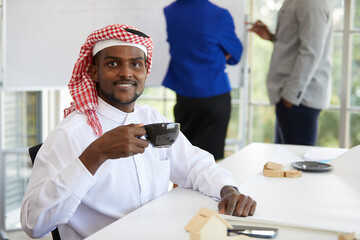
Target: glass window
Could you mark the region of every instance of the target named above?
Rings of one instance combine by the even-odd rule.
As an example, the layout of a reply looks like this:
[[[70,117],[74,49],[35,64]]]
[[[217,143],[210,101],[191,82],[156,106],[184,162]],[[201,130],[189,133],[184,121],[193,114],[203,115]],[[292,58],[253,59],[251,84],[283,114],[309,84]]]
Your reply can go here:
[[[350,90],[350,106],[346,106],[352,112],[346,116],[350,116],[350,123],[349,144],[349,148],[360,144],[359,126],[360,115],[359,111],[360,101],[360,55],[358,50],[360,47],[360,0],[353,0],[351,6],[351,11],[353,15],[349,16],[350,18],[352,28],[350,34],[351,34],[350,39],[351,46],[350,51],[352,57],[351,62],[351,76],[350,83],[351,81]]]
[[[333,23],[334,31],[336,31],[343,30],[344,26],[344,0],[337,0],[335,6],[333,13]]]
[[[5,184],[5,212],[6,216],[5,223],[6,230],[19,229],[20,227],[19,218],[22,199],[26,188],[27,182],[30,176],[31,170],[31,162],[29,156],[27,152],[23,153],[18,152],[14,153],[8,152],[4,152],[2,160],[5,161],[5,177],[6,175]]]
[[[360,0],[353,0],[352,3],[353,3],[351,7],[352,7],[353,17],[353,27],[356,29],[360,29]]]
[[[252,18],[255,22],[258,18],[259,19],[265,23],[272,31],[275,31],[277,22],[277,14],[282,5],[285,0],[249,0],[249,3],[252,7]]]
[[[173,108],[175,104],[176,95],[174,91],[167,89],[163,87],[145,87],[143,94],[140,97],[137,101],[137,104],[142,104],[151,106],[157,109],[157,110],[171,121],[174,121],[173,110]]]
[[[335,147],[339,147],[340,144],[339,139],[340,113],[339,112],[341,101],[342,68],[343,60],[342,58],[343,54],[343,37],[344,11],[344,0],[338,0],[335,7],[333,14],[333,25],[334,29],[333,40],[333,56],[332,79],[332,93],[330,105],[331,104],[333,110],[326,110],[321,112],[318,123],[319,124],[318,133],[317,146]]]
[[[3,92],[3,109],[4,129],[4,138],[3,147],[4,149],[25,147],[35,145],[38,141],[39,134],[38,129],[41,123],[40,113],[39,106],[38,102],[40,102],[40,92]]]
[[[251,101],[257,101],[268,102],[266,83],[267,74],[269,69],[271,55],[273,48],[273,43],[264,40],[259,37],[255,34],[249,32],[251,50],[249,55],[250,57],[249,61],[251,68],[250,80],[251,92]],[[275,32],[277,20],[277,13],[281,6],[284,0],[253,0],[248,4],[252,5],[252,14],[251,18],[253,22],[260,20],[264,22],[269,28],[273,32]]]
[[[334,33],[333,40],[333,58],[332,79],[332,88],[331,105],[335,105],[339,106],[340,105],[341,95],[341,88],[342,68],[342,47],[343,43],[342,41],[343,37],[343,33]]]
[[[239,142],[244,139],[242,139],[241,130],[242,126],[240,125],[242,124],[241,119],[242,119],[241,112],[240,113],[242,104],[243,106],[242,99],[242,88],[234,88],[231,92],[231,103],[232,101],[231,108],[230,119],[228,125],[226,139],[230,140],[225,143],[228,149],[224,151],[228,153],[226,154],[231,154],[234,150],[235,152],[237,148],[234,147],[235,143],[234,142],[240,143]]]
[[[357,50],[360,48],[360,34],[354,34],[352,43],[353,43],[352,60],[352,64],[351,85],[351,90],[350,101],[352,106],[360,106],[360,51]]]
[[[360,144],[360,113],[352,113],[350,119],[350,147],[352,147]]]
[[[251,81],[250,85],[252,86],[251,95],[251,101],[257,101],[268,102],[267,88],[266,85],[267,74],[269,70],[271,54],[273,49],[273,43],[264,40],[259,37],[254,35],[253,42],[253,50],[251,70]]]
[[[339,111],[333,111],[327,110],[329,111],[322,111],[319,117],[318,136],[317,145],[319,146],[334,147],[339,147],[339,132],[340,116]]]
[[[275,111],[274,107],[264,106],[252,106],[251,109],[253,114],[250,117],[252,124],[251,137],[250,135],[251,141],[252,142],[258,142],[273,143],[274,141],[274,137],[275,115]]]
[[[240,125],[239,119],[240,115],[239,110],[240,112],[240,108],[239,104],[232,104],[231,111],[230,119],[229,121],[226,138],[229,139],[239,139],[239,131]]]
[[[164,111],[165,111],[163,115],[167,117],[170,121],[174,122],[175,121],[174,114],[173,110],[176,102],[174,101],[176,100],[167,100],[165,104],[165,108]]]
[[[32,165],[27,151],[27,147],[38,143],[40,134],[41,117],[39,108],[41,95],[40,92],[2,92],[2,99],[3,131],[2,157],[6,167],[5,174],[6,178],[5,183],[6,184],[5,199],[6,229],[9,230],[19,228],[19,213],[22,199],[29,176]]]
[[[240,150],[239,144],[237,143],[227,143],[225,147],[224,154],[224,158],[231,156],[231,155]],[[224,159],[221,159],[217,160],[217,162],[219,162],[223,160]]]
[[[263,40],[255,34],[249,33],[249,45],[250,49],[249,54],[249,63],[251,71],[249,75],[250,95],[250,102],[248,118],[248,123],[250,126],[247,134],[250,142],[274,142],[274,132],[275,116],[274,107],[270,106],[269,103],[266,84],[267,74],[269,70],[271,56],[273,49],[273,43]],[[250,5],[251,13],[251,21],[261,20],[267,25],[272,32],[275,32],[277,21],[277,14],[282,5],[285,0],[249,0],[248,3]]]
[[[165,112],[165,108],[163,100],[146,99],[142,98],[140,100],[140,97],[137,101],[137,104],[142,105],[147,105],[151,106],[155,108],[161,113],[163,114]]]
[[[142,99],[144,98],[148,98],[163,99],[165,96],[164,88],[162,87],[145,87],[143,92],[140,98]]]

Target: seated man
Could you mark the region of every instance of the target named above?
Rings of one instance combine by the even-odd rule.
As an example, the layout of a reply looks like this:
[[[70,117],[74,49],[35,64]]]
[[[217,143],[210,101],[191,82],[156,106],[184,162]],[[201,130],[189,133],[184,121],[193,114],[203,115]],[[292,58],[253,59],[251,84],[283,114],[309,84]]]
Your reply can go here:
[[[46,235],[58,226],[61,239],[82,239],[124,216],[168,191],[169,180],[183,187],[198,190],[207,195],[221,199],[218,212],[238,216],[253,215],[256,207],[256,202],[249,197],[239,193],[229,172],[216,165],[212,155],[194,146],[180,133],[175,143],[170,148],[153,148],[148,141],[139,137],[146,134],[143,124],[169,121],[152,107],[135,105],[135,100],[143,93],[146,77],[150,73],[153,50],[153,43],[150,37],[130,26],[124,25],[111,25],[91,33],[82,47],[69,84],[70,93],[74,101],[69,109],[65,110],[65,118],[48,136],[38,153],[22,204],[21,223],[24,230],[30,237],[41,237]]]

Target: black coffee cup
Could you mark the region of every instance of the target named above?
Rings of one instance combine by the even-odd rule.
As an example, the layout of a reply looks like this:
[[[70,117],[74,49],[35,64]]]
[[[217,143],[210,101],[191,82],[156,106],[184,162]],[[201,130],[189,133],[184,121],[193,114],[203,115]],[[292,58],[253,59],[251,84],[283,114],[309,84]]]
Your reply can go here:
[[[178,136],[180,128],[180,124],[178,123],[174,123],[168,122],[170,123],[156,123],[152,124],[144,125],[144,127],[146,131],[146,139],[150,141],[150,142],[154,147],[161,148],[169,147],[170,146],[174,143]]]

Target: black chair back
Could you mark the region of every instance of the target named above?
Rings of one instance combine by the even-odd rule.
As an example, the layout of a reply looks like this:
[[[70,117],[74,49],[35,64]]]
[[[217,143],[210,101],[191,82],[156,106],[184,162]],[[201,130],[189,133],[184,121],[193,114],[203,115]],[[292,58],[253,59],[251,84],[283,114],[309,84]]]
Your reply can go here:
[[[33,146],[28,149],[29,154],[31,159],[32,165],[34,165],[34,162],[37,154],[42,145],[42,143],[39,144],[34,146]]]
[[[32,165],[34,164],[36,156],[38,152],[42,145],[42,143],[39,144],[34,146],[33,146],[28,149],[29,154],[31,159]],[[51,232],[53,240],[61,240],[59,233],[58,228],[56,228]]]

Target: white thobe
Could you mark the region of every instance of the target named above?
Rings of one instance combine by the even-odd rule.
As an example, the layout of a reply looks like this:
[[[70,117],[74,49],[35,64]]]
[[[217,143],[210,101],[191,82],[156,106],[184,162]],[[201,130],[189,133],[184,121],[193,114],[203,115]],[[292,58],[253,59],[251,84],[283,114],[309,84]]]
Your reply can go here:
[[[200,191],[205,194],[219,199],[221,188],[226,185],[235,185],[230,173],[216,164],[212,155],[192,145],[181,132],[172,147],[166,148],[154,148],[150,145],[146,148],[144,153],[125,158],[107,160],[93,176],[78,158],[88,145],[98,138],[91,127],[87,123],[86,115],[73,112],[61,122],[57,126],[46,139],[37,155],[30,179],[23,200],[21,214],[21,223],[24,230],[30,237],[43,237],[57,227],[62,239],[82,239],[88,236],[143,205],[167,192],[170,180],[178,185]],[[133,123],[142,123],[147,124],[159,122],[168,122],[168,120],[152,107],[136,105],[134,111],[130,113],[123,112],[106,103],[99,98],[99,104],[97,112],[104,133],[116,127]]]

